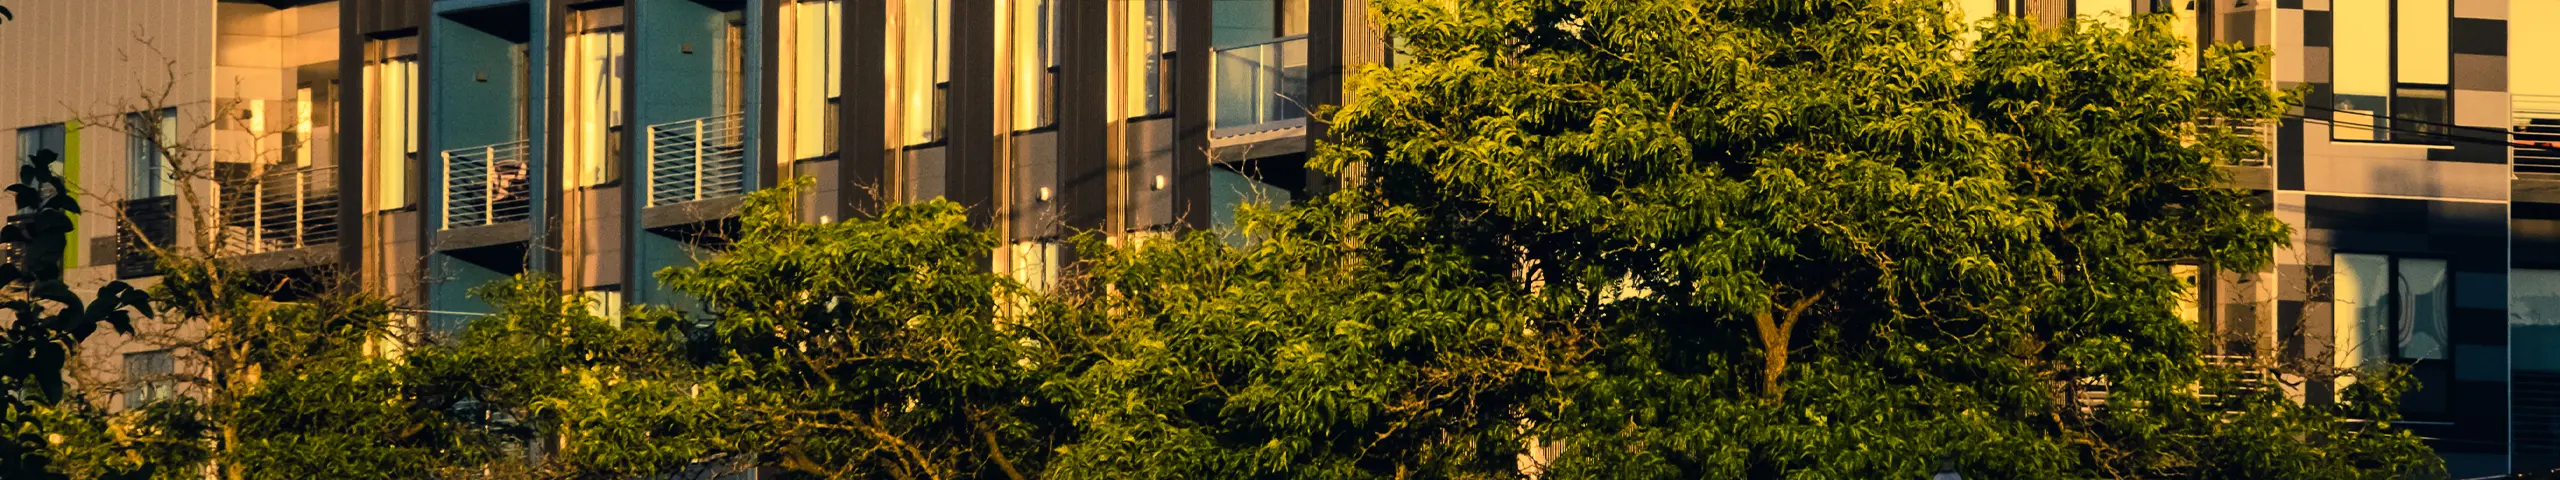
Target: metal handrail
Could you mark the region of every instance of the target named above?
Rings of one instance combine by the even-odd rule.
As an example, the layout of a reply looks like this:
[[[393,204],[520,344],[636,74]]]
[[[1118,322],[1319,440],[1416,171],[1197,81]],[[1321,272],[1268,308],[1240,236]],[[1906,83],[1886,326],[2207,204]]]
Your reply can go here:
[[[1306,117],[1307,47],[1308,38],[1302,34],[1211,50],[1214,58],[1212,77],[1215,128],[1237,128]]]
[[[742,115],[727,114],[652,125],[648,127],[648,187],[647,206],[653,207],[739,194],[743,191],[746,165]]]
[[[521,140],[495,144],[447,150],[441,153],[443,160],[443,217],[441,223],[443,229],[472,227],[525,219],[530,215],[530,173],[526,170],[527,141]]]
[[[232,255],[243,255],[334,244],[338,231],[337,209],[340,199],[335,167],[287,169],[218,184],[216,200],[219,206],[222,229],[217,235],[222,252]]]

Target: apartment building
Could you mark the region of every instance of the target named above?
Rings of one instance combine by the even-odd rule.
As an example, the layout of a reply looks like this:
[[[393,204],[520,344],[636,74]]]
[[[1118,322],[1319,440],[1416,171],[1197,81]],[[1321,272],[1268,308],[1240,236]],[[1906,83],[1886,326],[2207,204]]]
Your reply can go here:
[[[2266,159],[2228,167],[2234,186],[2261,192],[2266,206],[2294,231],[2270,272],[2218,272],[2176,266],[2197,288],[2184,314],[2219,334],[2214,361],[2247,362],[2287,359],[2340,368],[2389,363],[2407,366],[2421,386],[2402,398],[2400,426],[2426,438],[2457,479],[2560,469],[2560,147],[2560,12],[2560,2],[2549,0],[1989,0],[1967,5],[1973,10],[2025,16],[2054,27],[2073,16],[2111,18],[2134,12],[2174,12],[2176,31],[2202,42],[2233,42],[2274,51],[2272,85],[2304,92],[2303,103],[2274,124],[2245,126],[2272,147]],[[2265,377],[2264,382],[2309,402],[2329,402],[2347,382]]]
[[[806,176],[805,221],[865,216],[888,203],[945,197],[966,205],[972,221],[1001,234],[1007,246],[990,254],[990,267],[1043,286],[1072,255],[1064,238],[1087,230],[1122,235],[1222,227],[1241,201],[1294,199],[1324,184],[1301,165],[1322,128],[1306,120],[1314,105],[1340,102],[1345,65],[1381,61],[1386,51],[1356,0],[35,0],[10,2],[19,19],[0,29],[0,62],[20,69],[0,77],[0,122],[13,163],[40,149],[54,149],[92,213],[80,219],[70,274],[76,285],[155,278],[145,244],[235,256],[285,295],[351,279],[404,304],[425,333],[449,332],[490,308],[467,290],[518,273],[546,272],[593,299],[606,316],[631,303],[686,305],[689,299],[658,285],[651,273],[716,251],[737,226],[734,209],[745,194]],[[191,366],[169,350],[101,338],[86,358],[134,404],[181,392],[165,375]]]
[[[1074,255],[1061,241],[1081,230],[1120,235],[1230,227],[1233,204],[1321,193],[1328,183],[1302,166],[1324,126],[1307,121],[1311,106],[1342,102],[1341,76],[1353,65],[1391,61],[1360,0],[35,0],[10,2],[19,17],[0,31],[0,129],[12,165],[38,149],[56,149],[92,213],[81,218],[68,265],[74,282],[152,278],[139,243],[210,247],[286,284],[352,278],[411,307],[425,332],[449,331],[486,309],[467,289],[520,272],[551,272],[613,314],[625,303],[686,304],[649,275],[721,248],[741,195],[801,176],[814,179],[801,214],[807,222],[859,217],[892,202],[950,197],[1006,240],[989,265],[1040,286]],[[2274,86],[2306,89],[2305,104],[2279,122],[2255,127],[2273,147],[2265,160],[2231,167],[2235,185],[2256,190],[2296,234],[2269,272],[2178,270],[2198,284],[2189,316],[2232,339],[2216,348],[2218,362],[2304,357],[2344,368],[2387,361],[2409,365],[2425,387],[2405,399],[2406,427],[2429,438],[2459,478],[2560,467],[2560,245],[2560,81],[2560,0],[1958,0],[1969,15],[2021,15],[2058,28],[2070,17],[2176,12],[2176,29],[2200,42],[2236,42],[2275,50]],[[182,393],[159,377],[185,363],[145,344],[91,346],[85,357],[127,385],[128,402]],[[2338,384],[2311,382],[2286,387],[2306,401],[2330,401]],[[167,169],[201,169],[171,181]],[[155,144],[203,146],[174,153]]]

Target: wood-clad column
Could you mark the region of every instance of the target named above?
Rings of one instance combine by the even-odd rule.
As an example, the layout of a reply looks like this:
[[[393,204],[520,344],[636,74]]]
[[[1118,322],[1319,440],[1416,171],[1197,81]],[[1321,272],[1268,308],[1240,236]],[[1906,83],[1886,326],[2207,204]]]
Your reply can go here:
[[[1210,228],[1211,218],[1208,143],[1214,113],[1210,100],[1215,91],[1210,78],[1213,57],[1210,44],[1213,2],[1178,2],[1175,6],[1174,36],[1176,43],[1174,85],[1175,105],[1173,141],[1173,178],[1168,187],[1173,190],[1171,210],[1176,217],[1175,224],[1194,229]]]
[[[995,208],[994,181],[997,172],[999,144],[1007,139],[998,130],[994,102],[997,98],[994,32],[1001,14],[993,1],[954,1],[949,4],[955,11],[947,12],[950,20],[950,85],[945,95],[946,146],[944,188],[945,197],[966,206],[971,225],[981,228],[993,228],[992,219]]]
[[[1056,93],[1058,122],[1057,175],[1061,186],[1057,194],[1062,223],[1071,231],[1101,230],[1108,218],[1109,193],[1110,104],[1111,39],[1110,2],[1064,1],[1060,6],[1059,54],[1060,70]]]
[[[876,213],[889,201],[889,172],[893,154],[886,133],[889,114],[883,93],[888,89],[885,55],[890,0],[844,0],[840,14],[843,35],[839,37],[843,96],[840,100],[837,131],[828,133],[837,136],[839,218],[849,219]]]

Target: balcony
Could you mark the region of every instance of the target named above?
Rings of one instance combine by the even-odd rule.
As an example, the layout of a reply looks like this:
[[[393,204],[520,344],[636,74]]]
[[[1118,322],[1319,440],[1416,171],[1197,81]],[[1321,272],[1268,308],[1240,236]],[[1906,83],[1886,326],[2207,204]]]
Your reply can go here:
[[[655,207],[735,195],[743,192],[746,164],[742,116],[729,114],[647,126],[649,144],[647,162],[647,206]]]
[[[222,253],[228,255],[247,255],[334,244],[338,231],[337,211],[340,201],[335,167],[295,168],[221,183],[218,198],[222,230],[218,236]]]
[[[2517,94],[2512,96],[2513,141],[2518,145],[2514,150],[2514,170],[2519,173],[2560,174],[2560,96]]]
[[[1305,102],[1307,87],[1307,36],[1300,35],[1273,39],[1265,42],[1213,49],[1214,59],[1212,73],[1214,120],[1212,137],[1225,137],[1303,127],[1307,113]]]
[[[527,142],[520,140],[503,143],[442,151],[443,164],[442,209],[441,229],[466,228],[522,220],[530,216],[531,186],[527,163]]]

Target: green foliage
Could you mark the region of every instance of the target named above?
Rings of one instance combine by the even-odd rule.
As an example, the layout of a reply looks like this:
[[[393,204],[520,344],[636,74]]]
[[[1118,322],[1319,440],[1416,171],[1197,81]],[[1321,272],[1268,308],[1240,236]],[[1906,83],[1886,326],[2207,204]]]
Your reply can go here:
[[[533,275],[475,290],[498,309],[454,336],[393,361],[363,352],[361,340],[390,333],[381,303],[345,297],[288,305],[259,299],[218,268],[172,268],[157,297],[184,317],[222,318],[224,394],[112,416],[70,408],[38,409],[57,430],[19,430],[17,448],[49,441],[55,471],[166,477],[209,461],[253,478],[485,476],[624,479],[756,464],[822,478],[1822,478],[1917,478],[1951,468],[1976,478],[2403,478],[2443,474],[2417,437],[2392,427],[2403,371],[2357,371],[2341,402],[2304,404],[2240,379],[2285,364],[2207,365],[2205,335],[2173,315],[2175,263],[2248,271],[2264,267],[2287,232],[2250,193],[2221,187],[2223,166],[2261,149],[2229,126],[2273,118],[2290,99],[2266,86],[2267,54],[2223,45],[2192,54],[2153,16],[2040,30],[2011,19],[1961,25],[1937,1],[1376,0],[1373,11],[1416,60],[1358,72],[1312,163],[1354,182],[1285,209],[1248,208],[1241,245],[1204,233],[1080,238],[1064,279],[1033,292],[989,268],[1000,243],[947,200],[892,206],[875,217],[814,225],[794,219],[801,182],[749,196],[726,253],[657,275],[703,310],[636,309],[629,320],[600,319],[553,281]]]
[[[81,345],[103,323],[124,334],[132,334],[132,316],[153,316],[149,295],[120,281],[106,283],[85,302],[63,282],[63,256],[73,228],[72,215],[81,212],[62,179],[51,170],[59,154],[50,150],[40,150],[21,166],[19,182],[6,187],[18,204],[6,227],[0,227],[0,241],[9,244],[7,264],[0,264],[0,286],[9,292],[0,305],[9,315],[6,328],[0,330],[0,427],[9,431],[0,440],[0,478],[58,478],[48,446],[55,443],[43,426],[51,408],[66,401],[63,369]]]
[[[2013,19],[1982,23],[1973,42],[1938,1],[1856,0],[1822,3],[1649,1],[1472,0],[1380,2],[1377,10],[1419,63],[1364,72],[1331,120],[1341,142],[1325,147],[1317,162],[1337,173],[1357,166],[1370,184],[1308,207],[1418,212],[1438,242],[1469,258],[1513,260],[1530,296],[1578,305],[1530,321],[1538,332],[1578,332],[1546,391],[1523,399],[1520,420],[1557,448],[1549,472],[1573,477],[1923,476],[1945,467],[1996,478],[2211,475],[2242,467],[2284,478],[2311,472],[2380,477],[2432,470],[2434,460],[2405,432],[2338,423],[2345,417],[2391,420],[2389,396],[2368,397],[2357,412],[2294,405],[2273,394],[2213,405],[2193,392],[2217,375],[2201,362],[2202,336],[2171,314],[2170,263],[2187,262],[2246,272],[2264,266],[2286,230],[2245,192],[2220,187],[2217,168],[2255,148],[2214,119],[2268,120],[2285,104],[2264,82],[2266,54],[2225,46],[2204,50],[2191,71],[2176,54],[2187,47],[2154,16],[2039,30]],[[2084,408],[2078,396],[2105,385],[2107,408]],[[2225,423],[2229,409],[2251,422]]]
[[[417,478],[437,473],[458,441],[456,425],[440,412],[451,402],[421,395],[409,370],[399,360],[380,355],[379,343],[395,337],[388,304],[369,297],[333,293],[288,303],[272,300],[252,291],[246,275],[216,260],[163,255],[159,263],[163,278],[152,290],[171,319],[168,330],[203,332],[165,346],[205,365],[207,375],[182,381],[193,394],[154,402],[142,408],[111,413],[82,401],[39,410],[44,428],[63,437],[47,446],[61,460],[55,469],[82,478],[202,478],[212,471],[224,478]]]
[[[1568,306],[1521,294],[1520,285],[1503,275],[1500,258],[1472,257],[1431,239],[1427,220],[1408,209],[1367,212],[1314,206],[1283,212],[1247,213],[1255,245],[1241,250],[1208,233],[1114,249],[1088,239],[1077,250],[1094,253],[1085,286],[1058,294],[1065,326],[1087,341],[1070,376],[1050,380],[1050,390],[1069,401],[1071,419],[1084,435],[1059,450],[1061,456],[1048,475],[1060,478],[1360,478],[1392,475],[1431,478],[1506,478],[1512,476],[1525,425],[1517,421],[1520,396],[1546,381],[1549,343],[1529,322]]]
[[[476,288],[472,293],[497,308],[494,314],[475,319],[451,341],[425,348],[408,358],[420,396],[433,399],[462,424],[453,447],[467,454],[447,461],[460,466],[538,478],[579,477],[631,477],[669,470],[706,456],[718,439],[692,436],[715,436],[727,420],[716,397],[701,398],[690,388],[697,373],[683,355],[683,338],[670,314],[646,312],[621,325],[589,313],[585,299],[565,294],[556,282],[544,277],[529,276]]]
[[[890,207],[875,219],[822,224],[796,222],[789,188],[751,197],[741,211],[742,231],[729,252],[695,266],[661,271],[664,282],[698,299],[712,315],[696,357],[707,363],[709,387],[729,397],[751,434],[738,437],[736,446],[782,468],[835,478],[952,478],[1034,472],[1064,425],[1056,421],[1055,405],[1033,394],[1054,366],[1058,339],[1042,337],[1015,317],[1002,314],[999,301],[1018,287],[991,272],[984,262],[996,245],[991,234],[970,227],[960,205],[944,201]]]

